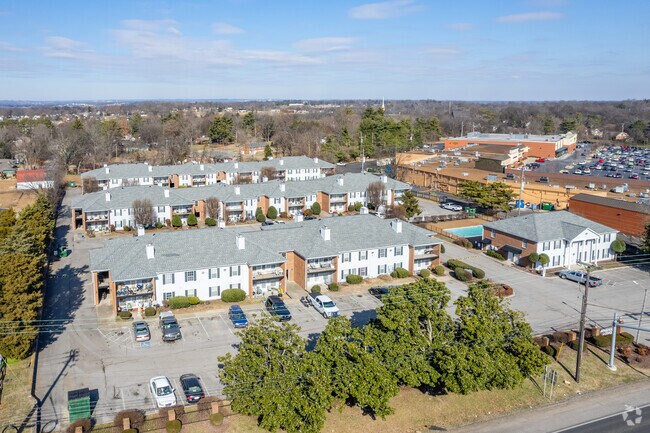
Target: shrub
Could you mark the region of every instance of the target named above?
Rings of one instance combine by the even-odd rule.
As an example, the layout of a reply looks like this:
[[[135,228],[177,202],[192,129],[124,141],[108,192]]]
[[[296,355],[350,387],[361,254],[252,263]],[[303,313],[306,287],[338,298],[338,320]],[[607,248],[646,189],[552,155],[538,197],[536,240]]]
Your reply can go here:
[[[168,299],[169,303],[169,307],[172,309],[176,309],[189,307],[190,303],[188,297],[186,296],[176,296]]]
[[[194,296],[188,296],[189,305],[197,305],[201,303],[200,299],[198,297]]]
[[[355,206],[353,204],[349,204],[347,208],[348,212],[351,212],[355,211]]]
[[[262,212],[258,212],[256,216],[256,220],[261,223],[266,221],[266,217]]]
[[[168,433],[180,433],[182,426],[181,421],[177,419],[176,419],[172,421],[167,421],[165,428]]]
[[[354,210],[357,212],[359,212],[363,206],[363,203],[359,202],[355,202],[354,205]]]
[[[311,210],[314,215],[320,215],[321,211],[321,207],[319,203],[318,202],[314,202],[311,207]]]
[[[567,345],[572,349],[576,351],[578,350],[579,346],[579,341],[577,340],[573,340],[575,341],[570,341]]]
[[[217,224],[216,220],[214,218],[208,217],[205,220],[205,224],[210,227],[216,226]]]
[[[454,270],[458,267],[469,270],[471,271],[474,277],[481,279],[485,277],[485,272],[481,269],[470,265],[458,260],[450,259],[446,263],[450,269]]]
[[[311,287],[311,293],[321,293],[321,289],[320,285],[315,285]]]
[[[349,284],[358,284],[362,283],[363,279],[361,276],[351,274],[346,276],[346,282]]]
[[[599,336],[590,338],[593,342],[595,344],[599,347],[607,348],[611,347],[611,342],[612,336],[608,335],[603,336]],[[627,333],[622,333],[616,336],[616,344],[630,344],[634,342],[634,338],[631,334]]]
[[[433,270],[437,276],[443,276],[444,274],[444,267],[441,265],[436,265]]]
[[[115,232],[115,226],[116,225],[112,224],[110,225],[109,226],[109,231],[111,232]]]
[[[280,218],[288,218],[287,212],[282,211],[281,213],[280,211]]]
[[[132,230],[132,227],[131,227],[127,225],[128,226],[124,226],[123,229],[126,232],[128,232]]]
[[[121,429],[123,425],[123,419],[127,417],[130,421],[131,429],[125,431],[137,433],[137,429],[141,428],[144,424],[145,420],[145,415],[144,411],[140,410],[131,409],[129,410],[124,410],[116,414],[114,418],[114,426],[118,427]]]
[[[458,280],[464,282],[471,280],[472,276],[470,272],[469,272],[463,268],[458,267],[454,269],[454,277]]]
[[[339,286],[338,283],[333,282],[328,285],[328,289],[331,291],[336,292],[339,290]]]
[[[147,317],[151,317],[156,315],[156,308],[154,307],[146,307],[144,311],[145,316]]]
[[[465,248],[469,249],[473,247],[472,243],[466,239],[462,238],[464,239],[457,239],[452,242],[455,244],[461,246]]]
[[[210,416],[210,423],[214,426],[218,426],[222,425],[224,419],[224,415],[221,413],[216,413],[211,415]]]
[[[232,289],[227,289],[222,291],[221,296],[221,300],[224,302],[240,302],[246,299],[246,293],[241,289],[234,288]]]
[[[267,212],[267,218],[274,219],[275,219],[278,217],[278,213],[277,209],[273,206],[270,206]]]
[[[549,356],[554,358],[557,352],[555,347],[551,345],[549,345],[541,348],[541,351]]]
[[[132,317],[132,312],[130,311],[122,311],[120,312],[119,313],[119,317],[122,319],[126,320],[130,320]]]
[[[445,248],[444,244],[440,244],[440,251],[441,255],[443,253],[445,253]]]
[[[162,305],[164,308],[168,308],[169,307],[169,303],[168,300],[164,299],[162,301]]]
[[[177,228],[182,226],[182,221],[180,216],[178,215],[173,215],[171,223],[172,226]]]
[[[187,221],[188,226],[194,227],[195,226],[199,223],[198,222],[196,215],[192,213],[193,214],[189,214]]]
[[[83,418],[85,419],[80,419],[74,422],[67,427],[66,432],[67,433],[74,433],[77,426],[83,427],[82,428],[82,432],[85,433],[89,433],[91,430],[92,426],[92,422],[90,418]]]
[[[405,278],[409,276],[410,275],[408,271],[409,270],[407,270],[403,268],[399,267],[390,273],[391,277],[396,278]]]
[[[199,401],[197,405],[198,411],[202,412],[203,411],[207,411],[211,409],[211,406],[213,402],[219,402],[219,404],[222,400],[215,396],[208,396],[204,398],[203,398]]]
[[[423,269],[419,271],[419,275],[423,278],[429,278],[431,274],[431,272],[427,269]]]
[[[159,229],[165,226],[164,225],[162,222],[159,221],[155,223],[155,228]]]
[[[305,216],[309,216],[313,215],[313,213],[311,209],[304,209],[303,211],[303,215]]]
[[[499,253],[493,250],[489,250],[485,251],[485,253],[487,256],[492,257],[501,261],[505,261],[506,259]]]

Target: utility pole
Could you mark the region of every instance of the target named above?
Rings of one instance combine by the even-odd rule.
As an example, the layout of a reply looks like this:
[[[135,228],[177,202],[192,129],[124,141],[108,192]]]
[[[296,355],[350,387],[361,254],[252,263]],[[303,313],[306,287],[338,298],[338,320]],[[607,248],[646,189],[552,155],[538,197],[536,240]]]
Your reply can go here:
[[[364,150],[363,139],[363,135],[360,131],[360,141],[362,157],[361,164],[361,173],[365,172],[364,171],[364,165],[365,161]]]
[[[639,318],[638,327],[635,339],[635,343],[638,344],[640,330],[642,323],[642,318],[645,312],[645,308],[648,291],[647,287],[645,290],[643,302],[641,312]]]
[[[521,214],[521,203],[523,199],[524,185],[524,174],[525,172],[524,167],[521,167],[521,171],[520,188],[519,203],[517,207],[518,211],[518,216],[522,215]]]
[[[584,348],[584,340],[586,321],[586,314],[588,299],[588,292],[590,284],[590,268],[587,266],[586,275],[585,288],[583,296],[580,320],[579,343],[577,355],[576,366],[576,373],[575,378],[577,383],[581,382],[580,381],[580,376],[582,357],[583,352]]]

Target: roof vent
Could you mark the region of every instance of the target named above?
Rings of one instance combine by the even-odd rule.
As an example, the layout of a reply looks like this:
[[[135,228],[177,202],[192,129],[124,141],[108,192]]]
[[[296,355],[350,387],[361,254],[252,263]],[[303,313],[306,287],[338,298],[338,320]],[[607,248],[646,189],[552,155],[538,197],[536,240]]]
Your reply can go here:
[[[154,259],[155,255],[154,249],[154,245],[150,243],[146,245],[146,255],[148,260]]]
[[[313,160],[315,164],[318,164],[319,162],[319,160],[316,156]]]
[[[111,195],[110,192],[106,192],[105,195],[105,199],[108,203],[111,199]]]
[[[285,192],[286,190],[286,185],[283,181],[281,184],[280,182],[280,190],[281,192]]]
[[[280,158],[279,163],[281,166],[284,165],[284,161],[285,160],[281,159]]]
[[[330,241],[331,237],[331,233],[329,227],[325,226],[324,226],[320,228],[320,234],[324,241]]]
[[[165,198],[169,198],[170,196],[170,190],[168,189],[164,189],[164,196]]]
[[[402,221],[401,221],[398,219],[393,219],[390,224],[392,229],[397,233],[402,233]]]
[[[153,171],[153,166],[149,165],[148,166],[148,171],[151,172]]]
[[[240,195],[241,191],[239,186],[235,186],[234,191],[235,195]]]
[[[237,162],[234,163],[234,168],[237,169],[239,168],[239,163]]]
[[[344,184],[344,178],[341,176],[337,178],[337,182],[339,186],[343,186]]]
[[[240,234],[239,233],[236,237],[236,244],[238,249],[240,250],[244,250],[245,248],[245,237]]]

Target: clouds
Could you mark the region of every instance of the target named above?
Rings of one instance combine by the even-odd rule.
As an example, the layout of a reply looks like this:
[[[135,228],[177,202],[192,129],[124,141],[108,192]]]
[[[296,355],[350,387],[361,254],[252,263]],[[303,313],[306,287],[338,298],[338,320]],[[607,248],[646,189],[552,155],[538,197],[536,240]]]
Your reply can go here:
[[[62,36],[50,36],[45,39],[46,45],[42,47],[42,51],[45,56],[53,58],[74,59],[82,60],[92,58],[95,53],[84,43]]]
[[[543,21],[556,20],[564,18],[564,14],[558,12],[542,11],[540,12],[533,12],[501,16],[497,18],[497,21],[501,23],[521,23],[533,21]]]
[[[470,23],[460,22],[458,23],[453,23],[448,25],[447,27],[453,30],[458,31],[468,31],[472,29],[473,29],[473,25]]]
[[[325,37],[321,38],[305,39],[295,43],[294,46],[298,51],[310,53],[345,51],[349,50],[354,42],[358,40],[357,38],[345,37]]]
[[[394,18],[416,12],[423,8],[413,0],[392,0],[383,2],[365,4],[351,8],[348,12],[349,18],[364,20],[378,20]]]
[[[213,24],[212,29],[214,33],[221,35],[232,35],[244,33],[243,29],[223,22],[220,22]]]
[[[10,43],[0,41],[0,51],[11,52],[21,52],[25,50]]]

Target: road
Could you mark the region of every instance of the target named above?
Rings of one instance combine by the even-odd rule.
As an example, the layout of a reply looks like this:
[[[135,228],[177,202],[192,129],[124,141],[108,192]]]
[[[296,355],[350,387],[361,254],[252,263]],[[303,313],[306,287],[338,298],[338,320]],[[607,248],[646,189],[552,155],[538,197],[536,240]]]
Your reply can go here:
[[[576,396],[568,400],[538,408],[508,414],[496,419],[463,427],[452,431],[459,433],[490,433],[494,432],[505,433],[545,433],[549,432],[558,433],[638,433],[650,431],[650,380],[629,385],[617,387],[582,395]]]
[[[59,219],[55,236],[71,248],[71,255],[52,264],[52,275],[47,286],[43,328],[39,341],[36,383],[36,395],[42,401],[41,416],[44,421],[67,422],[67,391],[89,387],[94,406],[93,416],[100,422],[110,422],[116,413],[125,408],[154,409],[153,399],[148,390],[148,378],[159,375],[167,375],[178,389],[178,378],[185,373],[194,373],[200,376],[209,395],[221,395],[222,387],[218,379],[217,357],[233,350],[238,338],[224,311],[212,310],[198,314],[178,314],[184,338],[176,343],[162,343],[155,320],[151,320],[152,339],[149,344],[136,344],[133,340],[129,322],[102,319],[101,308],[93,305],[92,286],[88,271],[88,251],[101,245],[103,241],[97,238],[73,241],[69,228],[69,203],[78,190],[71,189],[64,199],[64,216]],[[536,333],[576,327],[580,308],[581,292],[576,284],[553,277],[543,278],[493,260],[476,251],[470,251],[450,243],[445,243],[446,252],[444,258],[458,258],[485,269],[488,278],[514,286],[515,295],[510,301],[513,307],[524,312]],[[631,320],[637,320],[643,296],[643,287],[650,287],[646,271],[626,268],[597,273],[607,283],[591,291],[588,321],[606,326],[615,311],[623,312]],[[332,295],[342,312],[359,325],[373,317],[380,302],[366,293],[339,292]],[[289,299],[287,303],[296,323],[302,328],[301,335],[312,344],[328,322],[312,309],[302,306],[297,299]],[[266,314],[260,302],[242,305],[253,322]],[[464,284],[446,277],[453,300],[467,292]],[[647,342],[649,336],[643,333],[640,340]]]

